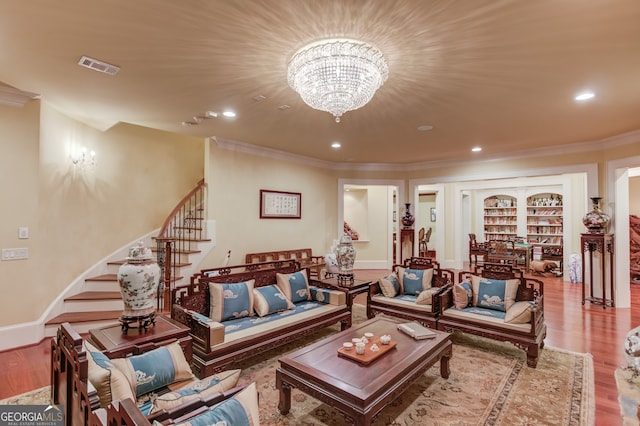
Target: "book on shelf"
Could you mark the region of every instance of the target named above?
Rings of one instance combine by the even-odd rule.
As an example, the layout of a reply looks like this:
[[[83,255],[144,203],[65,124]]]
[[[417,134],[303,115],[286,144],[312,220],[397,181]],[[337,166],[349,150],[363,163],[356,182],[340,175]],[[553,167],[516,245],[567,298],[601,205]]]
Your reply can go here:
[[[408,335],[417,340],[427,339],[436,337],[437,333],[422,325],[416,322],[410,322],[408,323],[404,323],[397,326],[398,329]]]

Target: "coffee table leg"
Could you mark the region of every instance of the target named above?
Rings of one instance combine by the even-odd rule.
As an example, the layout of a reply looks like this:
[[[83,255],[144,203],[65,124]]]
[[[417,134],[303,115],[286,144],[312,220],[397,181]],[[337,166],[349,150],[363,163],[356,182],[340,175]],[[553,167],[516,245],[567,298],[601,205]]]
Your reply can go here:
[[[282,373],[278,370],[276,370],[276,387],[279,391],[279,403],[278,407],[282,415],[286,415],[290,411],[291,403],[291,386],[282,380]]]
[[[449,378],[450,374],[450,367],[449,363],[452,352],[451,347],[448,352],[442,355],[441,359],[440,360],[440,373],[442,378],[447,379]]]

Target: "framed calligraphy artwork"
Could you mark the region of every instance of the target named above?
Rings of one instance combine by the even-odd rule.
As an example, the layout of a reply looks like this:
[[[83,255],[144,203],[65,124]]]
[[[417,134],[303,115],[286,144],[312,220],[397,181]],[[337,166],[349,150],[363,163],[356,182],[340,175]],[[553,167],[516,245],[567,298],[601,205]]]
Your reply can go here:
[[[266,190],[260,190],[260,218],[294,219],[301,219],[301,193]]]

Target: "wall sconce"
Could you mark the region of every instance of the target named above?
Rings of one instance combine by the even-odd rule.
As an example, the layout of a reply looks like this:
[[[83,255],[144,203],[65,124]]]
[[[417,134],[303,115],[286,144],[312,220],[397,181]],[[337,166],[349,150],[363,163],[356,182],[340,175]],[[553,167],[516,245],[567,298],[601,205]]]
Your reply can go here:
[[[87,153],[87,148],[83,147],[80,152],[75,152],[70,155],[70,159],[74,166],[74,169],[78,167],[83,170],[94,167],[96,163],[96,154],[93,150]]]

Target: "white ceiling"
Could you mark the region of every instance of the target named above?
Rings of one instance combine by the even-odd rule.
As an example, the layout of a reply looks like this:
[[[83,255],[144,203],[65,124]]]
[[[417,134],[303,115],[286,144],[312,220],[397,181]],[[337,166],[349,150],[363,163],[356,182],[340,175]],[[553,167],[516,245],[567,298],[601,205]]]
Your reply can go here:
[[[491,158],[509,152],[599,140],[640,129],[640,0],[435,1],[431,0],[235,0],[90,0],[0,0],[0,82],[21,90],[40,94],[45,102],[75,118],[104,130],[121,122],[203,137],[212,136],[334,162],[373,163],[413,163],[433,160]],[[372,43],[382,51],[389,64],[389,79],[365,108],[346,113],[338,124],[330,114],[308,108],[286,82],[286,63],[294,52],[308,43],[327,37],[349,37]],[[121,67],[119,74],[111,76],[80,67],[77,63],[83,54]],[[237,111],[236,119],[207,119],[197,126],[185,127],[180,124],[208,110],[219,111],[228,108]],[[574,96],[585,89],[595,91],[596,99],[583,103],[574,102]],[[477,144],[485,149],[477,155],[469,151]],[[418,132],[419,125],[432,125],[432,131]],[[343,143],[340,150],[329,148],[333,140]],[[260,103],[252,99],[259,95],[267,97]]]

